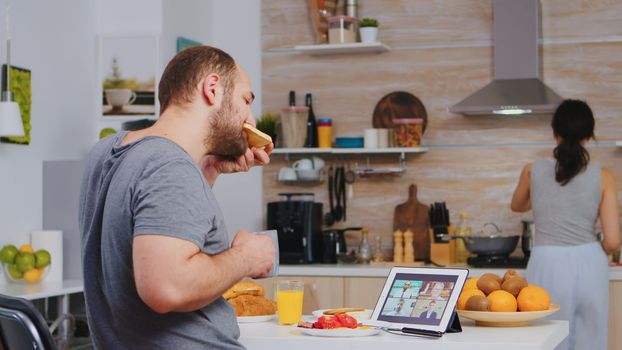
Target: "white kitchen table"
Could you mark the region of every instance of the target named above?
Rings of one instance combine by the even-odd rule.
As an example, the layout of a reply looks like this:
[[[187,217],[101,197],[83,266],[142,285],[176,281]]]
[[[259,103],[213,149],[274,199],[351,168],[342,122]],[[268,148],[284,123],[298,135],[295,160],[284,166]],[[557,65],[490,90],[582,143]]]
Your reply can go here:
[[[58,297],[57,306],[61,314],[69,314],[69,295],[83,292],[84,286],[82,280],[64,280],[62,281],[43,281],[35,284],[17,283],[12,283],[0,284],[0,294],[23,298],[29,300],[46,299],[52,297]],[[59,328],[59,334],[65,334],[67,328],[67,322],[63,322]]]
[[[446,334],[440,339],[395,335],[383,332],[379,335],[366,337],[352,337],[334,338],[309,336],[302,334],[293,326],[279,326],[275,320],[269,322],[240,324],[240,342],[250,350],[316,350],[320,349],[325,350],[335,349],[342,350],[354,349],[359,350],[378,350],[414,348],[430,350],[471,350],[492,349],[515,350],[552,350],[568,336],[569,330],[568,321],[538,321],[524,327],[476,327],[472,321],[466,320],[462,321],[463,333]]]

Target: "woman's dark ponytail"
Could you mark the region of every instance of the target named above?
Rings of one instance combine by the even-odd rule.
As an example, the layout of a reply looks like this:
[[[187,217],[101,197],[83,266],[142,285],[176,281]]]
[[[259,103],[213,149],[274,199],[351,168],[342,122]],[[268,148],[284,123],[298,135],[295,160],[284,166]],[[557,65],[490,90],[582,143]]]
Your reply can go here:
[[[585,102],[577,100],[565,100],[560,104],[555,113],[552,120],[552,126],[554,133],[559,139],[559,144],[554,150],[554,156],[556,160],[556,181],[563,186],[570,182],[574,177],[586,169],[590,159],[589,153],[582,144],[582,142],[594,137],[594,118],[591,109]]]

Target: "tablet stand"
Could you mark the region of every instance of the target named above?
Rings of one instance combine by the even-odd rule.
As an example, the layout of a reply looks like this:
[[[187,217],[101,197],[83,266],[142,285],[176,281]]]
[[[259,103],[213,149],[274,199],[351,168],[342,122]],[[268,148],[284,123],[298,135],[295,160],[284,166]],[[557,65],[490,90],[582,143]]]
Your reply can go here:
[[[459,318],[455,310],[453,311],[451,319],[445,332],[426,330],[405,327],[401,329],[394,329],[390,330],[396,332],[394,331],[400,332],[405,335],[415,335],[422,336],[435,337],[440,338],[445,333],[458,333],[462,332],[462,328],[460,323]]]
[[[453,311],[452,317],[447,328],[446,333],[458,333],[462,332],[462,329],[460,321],[458,315],[455,310]]]

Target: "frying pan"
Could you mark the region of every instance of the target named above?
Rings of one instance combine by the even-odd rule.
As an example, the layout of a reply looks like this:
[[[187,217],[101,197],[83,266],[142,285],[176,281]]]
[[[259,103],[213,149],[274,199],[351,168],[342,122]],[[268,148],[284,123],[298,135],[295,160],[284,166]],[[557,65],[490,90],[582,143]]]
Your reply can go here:
[[[487,223],[483,227],[492,226],[496,229],[496,232],[487,236],[452,236],[453,239],[461,239],[464,241],[466,249],[473,254],[482,255],[508,255],[515,250],[520,237],[519,235],[507,236],[503,236],[497,235],[502,231],[493,223]]]

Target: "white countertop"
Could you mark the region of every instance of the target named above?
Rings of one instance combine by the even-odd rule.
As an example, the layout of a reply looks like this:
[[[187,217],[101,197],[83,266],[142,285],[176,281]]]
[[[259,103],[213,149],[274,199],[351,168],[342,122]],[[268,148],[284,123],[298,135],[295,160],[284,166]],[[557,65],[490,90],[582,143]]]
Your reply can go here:
[[[284,276],[314,276],[369,277],[387,277],[391,268],[385,267],[377,267],[368,265],[350,264],[315,264],[313,265],[280,265],[279,270],[279,275]],[[504,268],[472,268],[465,265],[457,265],[449,267],[460,268],[469,268],[469,276],[479,276],[485,273],[495,273],[499,274],[508,269]],[[622,267],[618,266],[613,266],[609,268],[609,277],[610,281],[614,281],[622,280]],[[525,270],[516,268],[517,272],[524,274]]]
[[[36,284],[16,283],[10,283],[0,284],[0,294],[24,298],[30,300],[40,299],[45,298],[71,294],[75,293],[79,293],[83,291],[83,280],[65,280],[61,282],[44,281]]]
[[[301,334],[294,326],[279,326],[274,320],[269,322],[240,324],[240,342],[249,349],[258,350],[268,349],[273,350],[316,350],[345,349],[368,350],[392,349],[419,348],[429,350],[441,349],[446,350],[471,350],[492,349],[515,350],[541,350],[554,349],[568,334],[568,321],[545,321],[535,322],[525,327],[476,327],[472,321],[462,321],[463,333],[446,334],[440,339],[395,335],[384,333],[375,336],[363,337],[335,338],[314,337]]]

